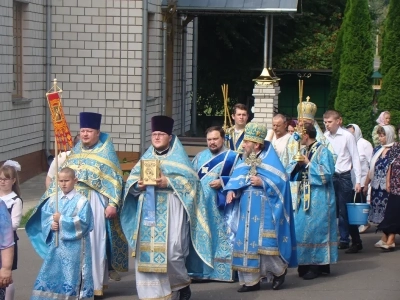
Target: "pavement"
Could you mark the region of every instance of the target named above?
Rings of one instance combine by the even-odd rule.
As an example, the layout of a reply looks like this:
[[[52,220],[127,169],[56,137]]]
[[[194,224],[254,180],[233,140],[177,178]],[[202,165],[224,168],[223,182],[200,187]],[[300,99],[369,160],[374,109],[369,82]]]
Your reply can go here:
[[[374,228],[370,228],[367,232],[361,235],[363,241],[364,249],[359,254],[344,254],[343,250],[339,250],[339,262],[331,267],[331,274],[308,281],[298,277],[296,269],[289,269],[283,289],[278,291],[271,290],[271,283],[262,282],[260,291],[245,293],[237,293],[236,291],[239,287],[238,283],[209,282],[192,284],[192,300],[216,299],[221,300],[259,300],[263,299],[286,300],[315,300],[319,299],[330,300],[400,300],[400,239],[396,240],[399,245],[394,252],[385,252],[372,246],[379,240],[380,235],[375,233]],[[19,245],[19,267],[13,274],[16,290],[15,300],[24,300],[29,299],[34,281],[40,268],[42,261],[32,247],[26,235],[25,230],[21,229],[17,232],[20,238]],[[135,286],[133,259],[131,257],[129,272],[121,274],[122,279],[118,282],[111,281],[103,299],[138,299]],[[42,174],[24,183],[21,187],[24,204],[24,209],[35,206],[43,193],[44,187],[45,174]]]
[[[34,207],[38,204],[40,199],[44,193],[46,189],[45,184],[45,180],[48,173],[42,173],[26,181],[20,185],[21,192],[21,196],[23,200],[23,216],[30,209]]]

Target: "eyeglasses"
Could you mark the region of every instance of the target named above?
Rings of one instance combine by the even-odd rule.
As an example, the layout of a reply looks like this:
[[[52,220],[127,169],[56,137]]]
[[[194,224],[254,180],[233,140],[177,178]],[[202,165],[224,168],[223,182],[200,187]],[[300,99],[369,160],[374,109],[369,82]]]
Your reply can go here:
[[[0,182],[6,182],[12,180],[12,178],[0,178]]]
[[[152,137],[164,137],[168,135],[169,134],[163,133],[152,133]]]

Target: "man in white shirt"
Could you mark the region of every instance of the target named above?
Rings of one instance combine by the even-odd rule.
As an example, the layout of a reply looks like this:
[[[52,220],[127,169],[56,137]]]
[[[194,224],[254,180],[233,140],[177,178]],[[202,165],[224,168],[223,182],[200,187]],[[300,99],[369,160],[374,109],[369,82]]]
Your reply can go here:
[[[325,126],[327,131],[324,134],[334,149],[337,159],[335,165],[335,173],[333,179],[339,218],[339,226],[340,238],[339,249],[349,249],[344,253],[356,253],[363,249],[357,225],[349,225],[348,220],[347,208],[346,203],[353,202],[353,186],[351,176],[351,171],[354,170],[355,180],[355,185],[354,189],[357,194],[361,191],[361,168],[359,155],[355,138],[350,132],[341,127],[341,117],[340,113],[334,110],[328,110],[323,116]],[[349,248],[349,233],[352,239],[352,244]]]
[[[272,123],[273,127],[273,136],[271,142],[281,161],[282,163],[282,158],[286,150],[288,141],[291,136],[291,134],[287,132],[287,120],[285,116],[281,114],[278,114],[273,117]],[[266,141],[268,138],[267,136]]]

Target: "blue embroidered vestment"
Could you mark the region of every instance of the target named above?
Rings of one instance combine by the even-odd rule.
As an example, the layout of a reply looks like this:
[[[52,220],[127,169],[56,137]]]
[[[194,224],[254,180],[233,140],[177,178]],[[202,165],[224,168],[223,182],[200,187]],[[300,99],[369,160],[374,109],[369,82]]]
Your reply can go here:
[[[257,174],[261,179],[263,183],[262,187],[254,187],[250,185],[249,176],[250,166],[243,161],[238,164],[235,169],[230,180],[224,189],[226,192],[233,191],[241,198],[233,201],[240,201],[240,213],[238,230],[236,235],[233,252],[233,269],[245,272],[260,272],[260,255],[278,255],[291,267],[297,266],[296,241],[289,183],[286,173],[275,151],[269,142],[265,142],[265,148],[258,156],[262,162],[256,168]]]
[[[210,223],[210,216],[208,210],[209,205],[204,197],[200,182],[182,145],[176,136],[172,136],[168,153],[163,156],[155,156],[153,145],[144,153],[141,159],[160,159],[160,171],[168,178],[169,188],[165,189],[155,188],[155,199],[156,213],[155,218],[156,226],[145,226],[142,213],[145,208],[144,202],[146,193],[142,193],[136,198],[128,191],[140,180],[140,160],[132,170],[126,184],[123,198],[124,202],[121,212],[121,222],[124,233],[132,249],[140,272],[167,273],[168,218],[174,217],[168,215],[168,195],[172,192],[178,197],[185,209],[190,223],[190,236],[193,248],[196,253],[206,265],[212,267],[212,235]],[[142,248],[137,250],[138,235],[140,238],[140,244]]]
[[[297,247],[298,259],[299,265],[324,265],[338,262],[336,206],[335,195],[332,178],[335,171],[335,165],[333,155],[326,147],[319,143],[315,143],[308,155],[310,162],[307,168],[296,169],[297,161],[292,160],[287,167],[287,172],[292,179],[300,183],[298,202],[296,207],[295,220]],[[309,205],[304,206],[304,195],[302,186],[302,172],[305,172],[308,181],[310,185],[310,200]]]
[[[228,181],[238,158],[238,154],[231,150],[224,151],[214,156],[208,148],[198,154],[193,160],[193,166],[199,176],[203,189],[204,195],[210,205],[208,211],[212,219],[217,227],[211,227],[214,263],[213,264],[213,269],[208,266],[198,259],[190,255],[187,261],[187,267],[190,276],[197,279],[210,279],[224,281],[233,281],[231,268],[232,258],[231,254],[232,250],[231,243],[229,239],[230,231],[225,220],[225,196],[221,190],[215,190],[209,186],[210,182],[217,179],[221,179],[223,183]]]
[[[53,215],[56,211],[54,198],[41,203],[27,225],[26,230],[27,234],[31,241],[34,248],[44,260],[37,278],[34,284],[33,292],[31,300],[60,299],[93,299],[94,294],[92,272],[91,246],[89,232],[93,230],[93,214],[89,203],[85,197],[77,192],[72,199],[60,198],[58,205],[58,209],[61,215],[59,223],[59,228],[58,247],[55,246],[55,235],[51,228],[53,221]]]

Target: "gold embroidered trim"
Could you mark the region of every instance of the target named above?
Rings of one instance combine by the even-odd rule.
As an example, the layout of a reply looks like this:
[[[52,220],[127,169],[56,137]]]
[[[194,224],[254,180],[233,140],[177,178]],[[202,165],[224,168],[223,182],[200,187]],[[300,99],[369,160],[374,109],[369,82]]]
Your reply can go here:
[[[258,253],[264,255],[269,255],[278,256],[280,255],[278,250],[272,250],[258,249]]]
[[[259,259],[259,254],[247,254],[239,253],[235,252],[234,254],[233,252],[233,257],[242,258],[246,257],[248,259]]]
[[[101,147],[97,149],[96,149],[91,153],[89,155],[85,156],[85,160],[86,159],[90,158],[91,159],[99,162],[108,166],[114,170],[117,174],[121,176],[123,175],[122,172],[121,168],[112,163],[111,161],[99,156],[98,154],[97,154],[102,147]],[[83,154],[89,150],[82,149],[82,152],[80,153],[71,153],[71,156],[70,154],[69,159],[76,158],[79,160],[81,158],[81,154]],[[103,146],[105,144],[104,142]]]
[[[167,273],[167,267],[166,263],[164,266],[159,266],[144,264],[142,264],[138,266],[138,271],[148,273]]]
[[[84,169],[87,170],[88,170],[97,175],[100,177],[104,178],[114,185],[117,190],[121,190],[122,189],[121,182],[117,180],[113,177],[104,173],[100,173],[98,168],[88,165],[84,165]],[[77,165],[69,165],[69,167],[75,170],[79,170],[81,166]],[[105,163],[108,160],[104,160]],[[104,163],[102,162],[101,162],[102,164]]]
[[[245,272],[250,273],[259,273],[260,271],[260,269],[258,268],[248,268],[244,267],[232,266],[232,270],[237,271]]]
[[[140,251],[151,251],[153,250],[155,252],[166,252],[166,247],[165,243],[163,244],[153,244],[145,242],[141,242],[140,245]]]
[[[264,238],[276,238],[276,234],[275,231],[263,231],[261,235],[263,239]]]

